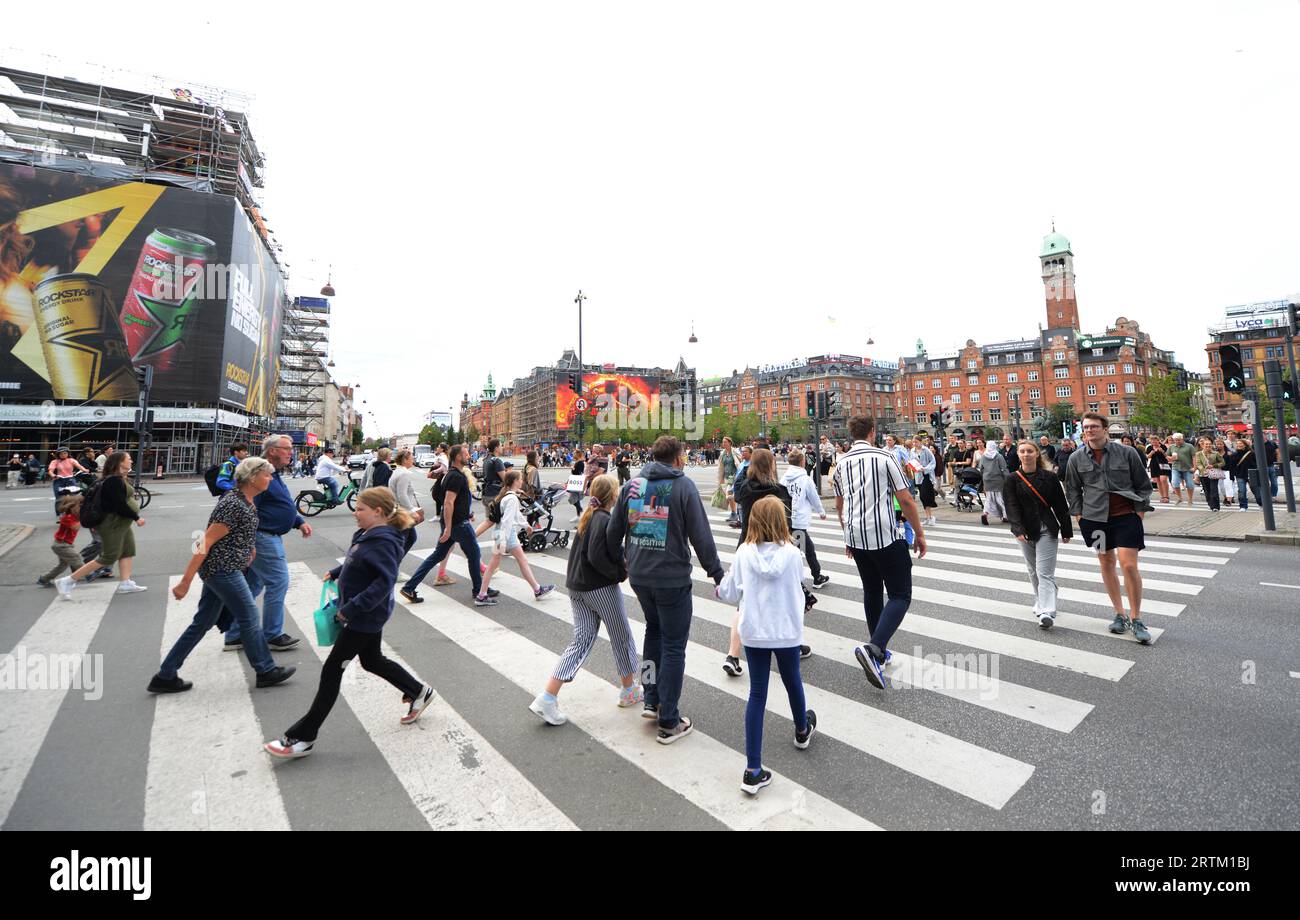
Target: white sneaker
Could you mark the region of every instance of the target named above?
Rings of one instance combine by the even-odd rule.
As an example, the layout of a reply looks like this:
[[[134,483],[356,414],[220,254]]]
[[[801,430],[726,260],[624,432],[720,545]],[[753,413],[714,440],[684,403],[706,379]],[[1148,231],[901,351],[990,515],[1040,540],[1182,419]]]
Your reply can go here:
[[[561,725],[567,722],[567,717],[558,710],[558,700],[545,700],[544,695],[539,694],[530,705],[529,709],[550,725]]]
[[[121,582],[117,588],[115,593],[124,594],[144,592],[149,589],[145,586],[141,586],[131,580]]]
[[[54,583],[60,597],[65,600],[69,600],[72,591],[76,583],[71,576],[64,576],[55,580]]]

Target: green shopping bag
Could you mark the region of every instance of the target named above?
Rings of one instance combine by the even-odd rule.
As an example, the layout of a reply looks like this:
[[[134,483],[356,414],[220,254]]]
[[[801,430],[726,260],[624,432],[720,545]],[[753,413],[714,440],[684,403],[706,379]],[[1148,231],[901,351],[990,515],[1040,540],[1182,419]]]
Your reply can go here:
[[[318,646],[324,647],[332,646],[339,634],[341,627],[335,616],[339,608],[338,602],[339,592],[336,580],[330,580],[323,583],[319,606],[314,615]]]
[[[711,503],[715,509],[723,509],[727,507],[726,491],[720,486],[712,496]]]

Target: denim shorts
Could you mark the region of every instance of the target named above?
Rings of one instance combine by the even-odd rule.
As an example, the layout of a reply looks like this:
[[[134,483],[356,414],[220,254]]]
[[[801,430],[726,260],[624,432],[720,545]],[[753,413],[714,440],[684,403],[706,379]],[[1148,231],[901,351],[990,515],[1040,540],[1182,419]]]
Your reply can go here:
[[[1176,490],[1180,488],[1184,482],[1189,490],[1193,490],[1195,486],[1194,478],[1194,470],[1189,470],[1185,471],[1174,468],[1171,472],[1171,485]]]
[[[521,546],[518,535],[515,531],[504,532],[498,527],[495,539],[495,548],[504,553],[509,553]]]

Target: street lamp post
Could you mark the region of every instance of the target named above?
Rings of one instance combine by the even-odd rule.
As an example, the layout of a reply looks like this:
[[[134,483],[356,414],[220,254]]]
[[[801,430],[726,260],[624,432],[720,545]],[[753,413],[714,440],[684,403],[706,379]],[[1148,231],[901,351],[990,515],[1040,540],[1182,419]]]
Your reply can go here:
[[[1022,429],[1020,424],[1021,418],[1019,406],[1019,398],[1022,391],[1019,387],[1008,391],[1008,395],[1011,397],[1013,405],[1012,411],[1013,427],[1013,440],[1018,441],[1023,437]]]
[[[578,354],[579,365],[578,374],[578,390],[580,399],[585,398],[584,393],[583,379],[584,375],[582,331],[583,331],[582,306],[586,298],[580,289],[574,301],[578,306],[579,341]],[[578,415],[578,446],[582,446],[583,442],[585,415],[585,410],[579,410]]]

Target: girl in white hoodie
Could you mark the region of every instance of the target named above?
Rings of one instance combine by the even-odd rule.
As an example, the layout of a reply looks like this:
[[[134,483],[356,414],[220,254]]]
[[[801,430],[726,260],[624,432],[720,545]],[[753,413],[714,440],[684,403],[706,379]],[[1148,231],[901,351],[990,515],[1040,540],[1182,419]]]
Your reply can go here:
[[[526,559],[519,537],[520,530],[527,525],[527,520],[521,509],[520,494],[523,484],[522,474],[516,470],[509,470],[502,478],[502,489],[496,500],[500,509],[500,518],[495,537],[492,557],[483,575],[481,591],[474,600],[476,606],[491,606],[496,604],[496,599],[488,594],[489,584],[492,576],[499,568],[505,555],[511,555],[516,559],[522,575],[533,590],[535,598],[539,599],[555,590],[553,584],[542,585],[537,582]]]
[[[789,698],[795,729],[795,747],[806,750],[816,727],[816,714],[806,708],[800,669],[800,647],[803,639],[804,593],[802,588],[803,556],[792,542],[783,503],[771,495],[754,503],[748,518],[746,539],[736,553],[733,564],[715,594],[726,603],[739,604],[738,627],[750,671],[750,692],[745,715],[747,768],[742,779],[741,790],[753,795],[772,782],[772,773],[764,769],[761,762],[763,724],[772,656],[776,656],[779,672]]]

